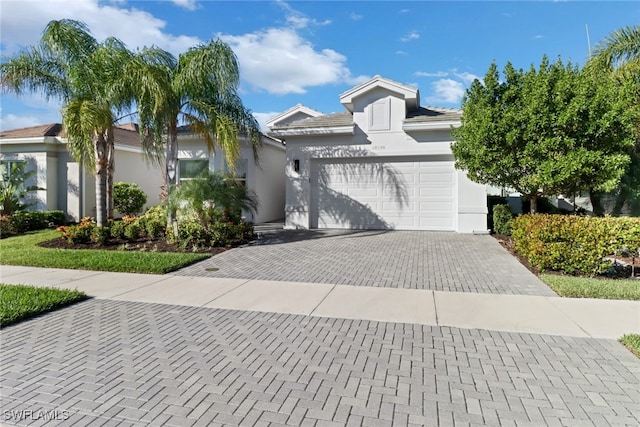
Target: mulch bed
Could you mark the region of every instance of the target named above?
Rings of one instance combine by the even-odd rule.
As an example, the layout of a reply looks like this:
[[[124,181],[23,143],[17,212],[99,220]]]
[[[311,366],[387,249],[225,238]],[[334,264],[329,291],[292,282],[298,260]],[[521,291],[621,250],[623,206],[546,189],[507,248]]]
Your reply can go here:
[[[143,239],[139,239],[135,241],[129,241],[122,239],[110,239],[103,245],[91,243],[84,244],[80,243],[70,243],[61,237],[54,239],[39,243],[38,246],[47,248],[68,249],[82,249],[105,250],[137,251],[158,252],[187,252],[181,249],[176,243],[169,243],[165,240],[161,239],[155,240]],[[232,247],[217,247],[200,249],[193,251],[189,249],[188,252],[203,253],[210,253],[214,255],[224,252]]]

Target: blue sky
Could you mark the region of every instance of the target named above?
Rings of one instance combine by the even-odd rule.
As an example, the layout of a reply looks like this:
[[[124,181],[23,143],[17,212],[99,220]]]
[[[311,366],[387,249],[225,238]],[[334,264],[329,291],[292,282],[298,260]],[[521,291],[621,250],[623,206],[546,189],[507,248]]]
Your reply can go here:
[[[198,0],[135,1],[125,0],[101,1],[91,0],[0,0],[0,48],[3,56],[11,56],[25,46],[36,43],[44,26],[52,19],[70,18],[84,21],[99,41],[111,35],[120,38],[132,49],[153,44],[177,54],[200,42],[218,37],[230,44],[238,56],[241,70],[241,96],[246,106],[252,110],[260,122],[299,103],[326,113],[343,111],[338,94],[377,74],[420,88],[421,104],[458,108],[464,90],[474,78],[484,75],[493,60],[501,70],[508,60],[520,69],[539,63],[543,54],[583,64],[588,57],[587,24],[592,47],[617,28],[640,23],[640,2],[512,1],[351,1],[237,1],[233,2]],[[0,128],[7,129],[61,121],[57,102],[46,102],[38,95],[26,94],[18,98],[3,93],[0,114]]]

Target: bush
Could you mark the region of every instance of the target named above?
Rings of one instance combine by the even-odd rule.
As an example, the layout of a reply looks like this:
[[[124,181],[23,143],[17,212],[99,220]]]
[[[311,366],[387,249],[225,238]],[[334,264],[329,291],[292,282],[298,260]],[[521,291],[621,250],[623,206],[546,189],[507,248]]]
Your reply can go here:
[[[141,233],[142,230],[138,221],[134,221],[129,223],[124,226],[124,235],[126,239],[130,241],[134,241],[138,239],[140,237]]]
[[[70,243],[88,243],[92,241],[92,236],[95,228],[97,227],[92,217],[84,217],[78,225],[62,226],[58,227],[57,230],[61,235],[61,237],[65,239]]]
[[[112,238],[119,239],[123,239],[124,237],[125,225],[122,221],[114,221],[110,228],[110,234]]]
[[[0,215],[0,238],[5,237],[11,234],[12,233],[11,226],[11,219],[9,215]]]
[[[11,233],[24,233],[28,231],[32,231],[44,229],[50,226],[59,226],[66,223],[66,215],[61,211],[19,211],[10,216],[8,219],[7,231]]]
[[[156,239],[163,236],[166,231],[166,222],[167,222],[165,209],[161,206],[155,206],[147,209],[144,215],[139,218],[139,223],[141,227],[150,239]]]
[[[511,226],[516,250],[530,261],[532,265],[542,270],[547,269],[561,271],[571,274],[588,275],[592,276],[604,273],[611,265],[602,259],[623,249],[637,254],[640,247],[640,218],[618,218],[606,217],[602,218],[537,214],[522,215],[513,220]]]
[[[91,233],[91,242],[100,245],[104,245],[110,235],[110,227],[101,227],[95,226]]]
[[[113,191],[114,209],[124,215],[134,215],[142,211],[143,206],[147,201],[147,195],[142,191],[138,185],[134,183],[116,182],[114,185]]]
[[[507,235],[511,235],[511,222],[513,218],[513,215],[508,204],[500,204],[493,207],[493,217],[494,229],[495,233],[500,234]]]

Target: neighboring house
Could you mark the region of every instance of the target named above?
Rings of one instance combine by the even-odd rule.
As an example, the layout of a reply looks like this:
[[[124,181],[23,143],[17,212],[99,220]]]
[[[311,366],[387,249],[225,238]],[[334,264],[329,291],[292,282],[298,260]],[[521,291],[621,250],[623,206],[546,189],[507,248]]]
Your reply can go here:
[[[63,210],[71,220],[76,221],[86,216],[95,217],[96,211],[95,188],[95,177],[76,162],[66,149],[66,140],[63,135],[61,124],[55,123],[11,130],[0,131],[0,161],[4,163],[17,162],[29,162],[29,169],[37,169],[37,175],[32,183],[27,181],[26,185],[36,185],[43,189],[29,195],[29,202],[34,202],[32,209],[45,210]],[[162,181],[162,171],[160,167],[151,164],[145,160],[136,126],[131,124],[116,128],[114,133],[115,155],[115,164],[114,181],[136,182],[147,195],[147,206],[158,205]]]
[[[38,170],[37,177],[25,185],[36,185],[44,189],[31,193],[29,202],[35,202],[33,209],[61,210],[67,213],[70,219],[76,221],[85,216],[95,217],[95,179],[80,166],[67,151],[61,125],[56,123],[0,132],[0,162],[29,162],[29,168]],[[263,147],[259,152],[259,165],[254,160],[252,150],[247,142],[242,143],[241,160],[237,168],[238,179],[257,194],[260,205],[257,215],[245,213],[246,219],[259,223],[282,219],[284,215],[284,171],[286,159],[284,144],[270,137],[262,136]],[[115,166],[114,181],[132,182],[138,184],[148,197],[146,207],[159,204],[164,180],[164,166],[151,163],[143,154],[137,124],[128,124],[115,128]],[[208,153],[204,140],[189,133],[184,127],[179,134],[179,153],[178,180],[182,181],[194,178],[207,167],[213,170],[228,170],[224,161],[224,156],[219,153]]]
[[[240,136],[241,146],[241,158],[236,168],[236,174],[240,182],[244,184],[257,195],[259,203],[258,213],[254,215],[249,212],[244,213],[245,219],[257,224],[272,221],[282,220],[284,216],[285,189],[285,172],[286,156],[284,144],[276,139],[262,135],[262,146],[258,153],[258,163],[256,163],[251,145],[244,136]],[[190,132],[187,127],[180,127],[178,135],[179,146],[177,179],[179,183],[194,178],[207,168],[213,171],[230,171],[224,158],[224,153],[218,150],[212,153],[208,152],[206,143],[202,137]]]
[[[271,136],[286,141],[287,158],[286,173],[286,228],[398,229],[403,230],[448,230],[466,233],[487,231],[487,200],[485,186],[471,182],[464,171],[455,169],[451,149],[451,127],[460,125],[461,112],[457,110],[420,106],[419,90],[378,76],[340,95],[340,101],[347,111],[325,115],[300,104],[267,121]]]

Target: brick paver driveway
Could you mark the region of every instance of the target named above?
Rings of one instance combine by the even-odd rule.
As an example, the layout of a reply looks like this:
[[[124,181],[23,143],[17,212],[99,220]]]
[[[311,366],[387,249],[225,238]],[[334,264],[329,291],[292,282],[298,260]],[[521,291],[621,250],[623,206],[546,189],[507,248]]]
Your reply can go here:
[[[11,424],[92,426],[109,425],[205,426],[226,425],[378,425],[501,425],[637,425],[640,421],[640,361],[615,341],[573,338],[362,321],[101,300],[92,300],[3,329],[0,373],[2,420]],[[57,418],[53,423],[44,417]]]
[[[469,292],[556,296],[552,291],[502,248],[493,237],[442,232],[388,231],[289,231],[285,230],[267,236],[255,245],[233,249],[174,273],[186,275],[303,282]]]

